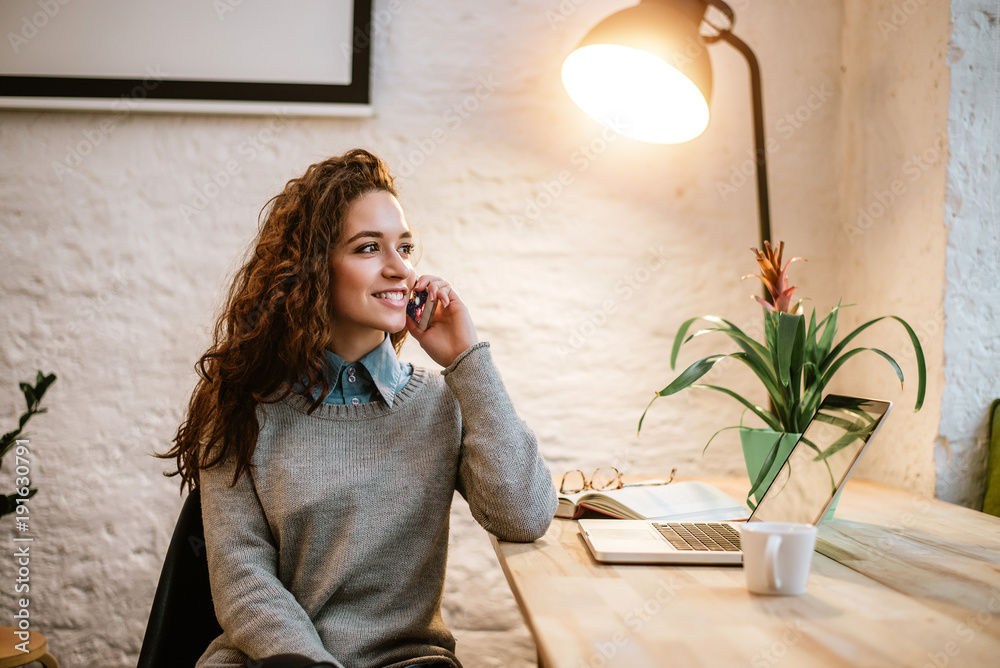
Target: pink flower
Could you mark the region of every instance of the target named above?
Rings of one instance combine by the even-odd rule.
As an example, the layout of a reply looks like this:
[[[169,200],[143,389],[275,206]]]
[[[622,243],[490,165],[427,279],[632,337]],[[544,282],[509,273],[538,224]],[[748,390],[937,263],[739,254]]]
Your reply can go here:
[[[773,304],[759,296],[755,299],[771,312],[783,312],[791,314],[797,312],[801,304],[801,299],[796,305],[794,309],[791,308],[791,297],[797,287],[788,285],[788,268],[791,263],[798,260],[806,261],[802,257],[792,257],[782,268],[781,264],[784,242],[780,242],[776,253],[769,241],[765,241],[763,252],[755,248],[751,248],[760,267],[763,275],[746,275],[743,279],[755,276],[763,282],[772,298]]]

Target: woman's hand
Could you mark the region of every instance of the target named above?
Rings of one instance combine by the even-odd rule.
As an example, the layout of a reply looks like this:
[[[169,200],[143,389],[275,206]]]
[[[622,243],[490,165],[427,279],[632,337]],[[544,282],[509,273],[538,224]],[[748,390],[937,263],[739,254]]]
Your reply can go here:
[[[438,276],[424,275],[417,279],[413,290],[428,290],[428,303],[426,308],[436,308],[430,325],[426,331],[422,331],[410,317],[406,316],[406,327],[408,331],[435,362],[443,367],[449,367],[459,355],[479,341],[467,308],[453,288],[448,282]]]

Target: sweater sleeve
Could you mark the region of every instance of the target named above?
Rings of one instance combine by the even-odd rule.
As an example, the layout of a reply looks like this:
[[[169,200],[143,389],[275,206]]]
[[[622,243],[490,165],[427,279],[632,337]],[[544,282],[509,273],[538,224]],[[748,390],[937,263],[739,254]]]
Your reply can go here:
[[[557,498],[550,473],[539,453],[535,436],[526,423],[519,418],[507,393],[486,342],[480,342],[470,347],[442,372],[460,407],[463,437],[457,485],[457,489],[468,502],[474,517],[488,531],[505,541],[528,542],[541,538],[551,522],[557,505]]]
[[[202,508],[211,592],[218,621],[232,645],[254,660],[281,653],[297,653],[341,667],[324,647],[314,624],[294,596],[277,577],[278,552],[250,473],[244,473],[234,487],[228,487],[236,467],[231,459],[220,465],[199,472]]]

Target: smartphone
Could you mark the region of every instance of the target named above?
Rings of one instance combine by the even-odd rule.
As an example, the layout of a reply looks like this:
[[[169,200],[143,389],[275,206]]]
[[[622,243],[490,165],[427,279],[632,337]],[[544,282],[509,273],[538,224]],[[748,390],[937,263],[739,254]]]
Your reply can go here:
[[[436,302],[429,302],[427,298],[428,294],[428,290],[415,290],[411,294],[407,307],[407,313],[414,321],[421,330],[427,330],[431,323],[436,306]]]

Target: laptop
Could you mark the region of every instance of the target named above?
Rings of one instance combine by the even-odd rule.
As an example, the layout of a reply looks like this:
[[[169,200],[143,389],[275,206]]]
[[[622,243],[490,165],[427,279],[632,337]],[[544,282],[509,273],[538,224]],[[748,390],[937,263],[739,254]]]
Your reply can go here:
[[[747,521],[776,521],[818,524],[843,488],[861,457],[885,420],[893,403],[836,395],[827,395]],[[738,529],[742,522],[673,522],[650,520],[594,520],[580,519],[579,523],[582,535],[597,561],[612,563],[729,564],[742,564]]]

